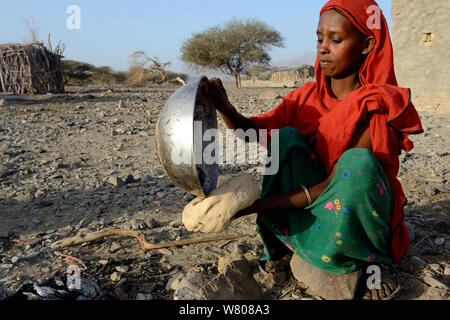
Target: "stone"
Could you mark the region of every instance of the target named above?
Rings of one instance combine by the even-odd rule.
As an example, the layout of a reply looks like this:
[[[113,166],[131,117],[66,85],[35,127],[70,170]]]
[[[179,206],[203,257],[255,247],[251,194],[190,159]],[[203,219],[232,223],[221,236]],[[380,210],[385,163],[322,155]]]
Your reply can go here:
[[[124,185],[124,181],[119,177],[115,176],[111,176],[107,181],[108,183],[114,187],[119,188],[123,186]]]
[[[151,218],[146,221],[146,223],[147,227],[152,229],[155,228],[161,227],[161,223],[159,223],[156,219],[152,218]]]
[[[259,99],[269,100],[273,100],[282,99],[283,97],[277,92],[270,90],[266,90],[261,94],[259,95]]]
[[[236,261],[244,260],[246,258],[238,251],[235,253],[234,253],[220,257],[218,261],[218,272],[222,274],[225,273],[229,265]]]
[[[358,278],[359,278],[360,271],[356,271],[348,274],[335,274],[326,272],[314,267],[301,259],[298,255],[294,254],[290,264],[293,275],[299,281],[307,286],[317,295],[327,300],[352,300],[355,296]]]
[[[173,255],[173,254],[170,250],[166,248],[161,248],[163,249],[159,249],[158,252],[164,255]]]
[[[6,99],[0,99],[0,106],[4,107],[8,107],[9,104],[8,103]]]
[[[42,197],[45,196],[45,191],[39,189],[35,192],[34,197],[35,198],[37,199]]]
[[[450,274],[450,267],[449,266],[445,266],[444,271],[443,270],[444,275],[449,276]]]
[[[168,281],[165,287],[166,291],[175,290],[179,287],[180,282],[181,282],[184,276],[184,274],[180,272],[171,277]]]
[[[147,174],[142,177],[142,182],[145,184],[150,182],[154,180],[153,179],[152,176],[151,176]]]
[[[422,255],[439,255],[440,253],[439,251],[432,248],[424,248],[420,249],[419,253]]]
[[[20,260],[20,257],[16,256],[15,256],[11,258],[11,262],[14,264]]]
[[[177,284],[174,295],[174,300],[201,300],[202,296],[200,292],[202,287],[204,284],[204,278],[200,273],[188,272]],[[175,283],[173,283],[172,286],[173,288]]]
[[[137,180],[133,177],[134,176],[130,174],[128,175],[127,176],[125,180],[125,184],[130,184],[138,182],[138,180]]]
[[[175,228],[179,228],[183,226],[183,225],[182,221],[178,220],[174,220],[172,221],[167,225],[170,227]]]
[[[153,300],[153,296],[151,294],[147,294],[139,293],[136,296],[136,300],[143,301]]]
[[[441,246],[445,244],[445,238],[439,237],[440,238],[436,238],[434,242],[436,245]]]
[[[435,263],[434,264],[430,264],[426,266],[434,271],[439,272],[440,270],[440,265]]]
[[[435,188],[430,186],[426,186],[424,189],[425,193],[430,196],[433,196],[438,194],[439,192],[439,190]]]
[[[35,283],[33,286],[34,289],[39,296],[47,300],[57,300],[66,298],[70,298],[70,294],[67,292],[63,290],[58,290],[46,286],[42,286]]]
[[[183,199],[187,201],[191,201],[196,198],[195,197],[195,196],[191,194],[188,193],[184,195]]]
[[[439,287],[443,288],[448,289],[446,285],[433,277],[428,275],[427,275],[423,277],[423,280],[424,282],[432,287]]]
[[[110,248],[110,252],[113,253],[114,253],[120,250],[121,248],[122,250],[122,246],[118,243],[113,243]]]
[[[115,268],[118,272],[123,273],[127,273],[129,271],[130,267],[128,266],[118,266]]]
[[[410,245],[415,239],[415,231],[414,226],[410,223],[409,222],[405,222],[406,228],[407,228],[410,240]]]
[[[87,279],[81,279],[80,287],[79,289],[75,288],[72,291],[80,293],[89,299],[94,299],[102,295],[102,292],[100,288],[97,283],[91,280]]]
[[[115,282],[119,282],[121,279],[121,277],[119,273],[117,272],[115,272],[111,274],[110,279]]]
[[[8,239],[9,237],[9,232],[7,231],[0,231],[0,239]]]
[[[429,287],[427,291],[427,296],[434,297],[441,297],[445,295],[446,295],[447,291],[445,288],[439,287]]]
[[[228,257],[222,257],[220,264],[220,274],[209,281],[202,287],[201,291],[202,295],[202,299],[207,300],[263,300],[263,294],[261,288],[258,283],[254,278],[251,272],[251,266],[248,260],[243,257],[240,257],[236,255],[232,255]]]
[[[427,264],[424,260],[417,256],[412,256],[410,260],[412,264],[416,266],[421,269],[425,268],[425,267]]]

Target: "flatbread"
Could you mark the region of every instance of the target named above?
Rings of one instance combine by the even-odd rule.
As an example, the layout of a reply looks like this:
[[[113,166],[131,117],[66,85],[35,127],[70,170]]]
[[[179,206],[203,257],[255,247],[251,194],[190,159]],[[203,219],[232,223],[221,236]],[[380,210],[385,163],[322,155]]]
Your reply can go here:
[[[199,197],[191,201],[184,209],[182,216],[182,221],[188,231],[192,232],[213,233],[222,232],[230,226],[232,217],[239,211],[252,205],[260,197],[260,190],[254,178],[249,174],[248,174],[226,180],[219,187],[212,191],[207,198]]]

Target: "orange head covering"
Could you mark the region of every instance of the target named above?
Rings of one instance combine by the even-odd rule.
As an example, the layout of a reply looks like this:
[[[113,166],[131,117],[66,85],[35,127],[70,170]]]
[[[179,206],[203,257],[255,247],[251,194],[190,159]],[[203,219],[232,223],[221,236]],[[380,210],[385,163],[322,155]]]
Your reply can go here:
[[[267,113],[251,118],[257,129],[280,129],[286,127],[297,128],[308,140],[329,173],[342,154],[350,147],[350,142],[357,128],[363,121],[370,120],[371,141],[373,148],[372,152],[381,164],[389,180],[394,197],[394,206],[391,221],[391,244],[393,261],[398,262],[406,255],[409,245],[409,236],[405,225],[402,207],[406,204],[406,198],[397,176],[399,168],[399,153],[401,149],[409,151],[413,148],[413,143],[409,140],[408,135],[423,132],[419,116],[412,103],[410,90],[398,87],[394,69],[393,50],[388,28],[385,18],[376,2],[372,0],[330,0],[322,9],[320,14],[327,10],[335,9],[348,18],[357,29],[364,34],[375,38],[375,46],[367,56],[359,71],[359,77],[362,87],[351,92],[341,101],[334,96],[320,65],[318,55],[316,62],[316,82],[308,83],[288,94],[277,108]]]
[[[358,30],[365,35],[375,37],[375,45],[373,49],[367,57],[359,72],[359,78],[362,85],[367,84],[389,84],[397,87],[397,80],[395,75],[393,59],[393,50],[386,20],[381,10],[375,1],[371,0],[332,0],[327,2],[320,12],[320,15],[327,10],[337,10],[342,14],[347,17]],[[324,91],[323,81],[325,77],[322,70],[318,58],[316,61],[316,79],[318,83],[318,90],[319,96]]]

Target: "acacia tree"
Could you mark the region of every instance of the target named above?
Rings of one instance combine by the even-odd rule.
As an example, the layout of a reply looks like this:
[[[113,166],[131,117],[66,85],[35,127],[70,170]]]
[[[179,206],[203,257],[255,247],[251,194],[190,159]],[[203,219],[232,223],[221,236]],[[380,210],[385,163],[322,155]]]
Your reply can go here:
[[[267,51],[273,47],[283,47],[283,39],[279,32],[275,30],[263,22],[256,19],[240,20],[234,19],[222,26],[218,26],[207,29],[203,32],[194,34],[190,39],[183,43],[181,50],[182,55],[181,60],[192,65],[210,68],[231,75],[235,80],[235,84],[237,88],[241,88],[241,74],[245,73],[253,64],[261,64],[268,65],[271,59]]]

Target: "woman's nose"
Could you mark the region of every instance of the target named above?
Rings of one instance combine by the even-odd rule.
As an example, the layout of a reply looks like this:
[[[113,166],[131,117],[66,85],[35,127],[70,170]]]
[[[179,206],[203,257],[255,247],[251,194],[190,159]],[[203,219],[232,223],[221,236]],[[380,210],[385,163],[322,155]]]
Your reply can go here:
[[[318,51],[320,54],[324,54],[329,53],[329,43],[328,41],[324,39],[321,43],[318,43]]]

